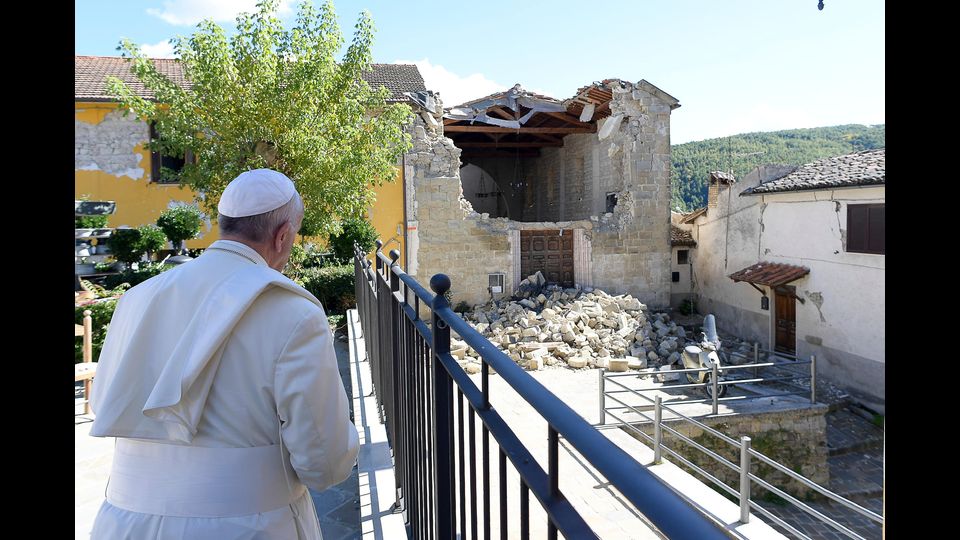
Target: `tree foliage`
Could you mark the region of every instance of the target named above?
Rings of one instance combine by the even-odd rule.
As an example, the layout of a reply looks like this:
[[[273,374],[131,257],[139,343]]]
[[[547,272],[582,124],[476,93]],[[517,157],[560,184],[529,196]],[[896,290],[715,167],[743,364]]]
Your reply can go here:
[[[124,57],[132,57],[133,72],[156,97],[156,102],[142,98],[116,77],[110,80],[110,89],[126,110],[155,121],[162,138],[149,146],[166,155],[179,156],[188,148],[197,156],[195,162],[185,164],[180,174],[181,181],[198,191],[203,209],[214,217],[222,190],[239,172],[267,166],[290,176],[305,201],[306,219],[319,235],[336,231],[339,217],[358,216],[374,202],[370,186],[395,179],[395,164],[410,145],[409,135],[401,129],[412,113],[405,104],[386,104],[387,88],[372,89],[360,75],[371,68],[374,27],[368,12],[360,14],[351,42],[339,62],[336,57],[344,43],[331,1],[316,9],[307,1],[300,6],[294,27],[286,31],[275,15],[279,0],[261,0],[255,13],[241,13],[237,18],[237,34],[231,38],[211,20],[201,22],[193,36],[174,38],[174,48],[191,88],[185,89],[163,75],[135,44],[125,39],[120,46]]]
[[[738,179],[760,165],[767,164],[802,165],[824,158],[885,147],[885,125],[868,126],[860,125],[841,125],[829,127],[743,134],[676,145],[672,146],[672,196],[671,207],[686,212],[705,206],[707,201],[707,178],[710,171],[732,171]]]
[[[366,220],[362,218],[351,218],[343,221],[342,230],[339,234],[330,234],[328,245],[335,258],[345,264],[350,262],[354,256],[354,243],[358,244],[363,252],[369,252],[374,246],[379,234],[373,226]]]

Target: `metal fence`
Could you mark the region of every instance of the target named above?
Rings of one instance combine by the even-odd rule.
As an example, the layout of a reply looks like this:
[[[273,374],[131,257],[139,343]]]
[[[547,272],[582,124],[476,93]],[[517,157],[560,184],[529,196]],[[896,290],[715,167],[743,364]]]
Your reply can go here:
[[[669,385],[641,390],[624,385],[625,377],[637,378],[637,373],[616,373],[600,370],[600,425],[606,425],[606,416],[614,417],[620,427],[639,436],[654,447],[654,464],[661,464],[664,451],[739,501],[742,523],[748,523],[751,509],[800,538],[807,539],[811,538],[750,499],[752,482],[778,496],[849,538],[864,540],[862,536],[827,516],[750,471],[752,460],[758,460],[819,493],[828,499],[857,512],[882,526],[883,517],[815,483],[765,455],[751,448],[751,437],[744,436],[738,441],[664,404],[661,396],[647,397],[645,392],[682,388],[704,388],[712,384],[712,414],[717,415],[718,400],[746,399],[751,396],[739,396],[717,399],[719,384],[731,385],[769,381],[787,381],[792,377],[779,375],[765,379],[758,374],[751,378],[719,382],[717,366],[713,366],[711,381],[706,383]],[[739,488],[734,489],[663,442],[664,429],[696,450],[739,475]],[[671,425],[685,422],[693,425],[739,451],[739,465],[681,433]],[[809,362],[800,361],[794,357],[793,361],[758,362],[737,366],[728,366],[719,371],[786,367],[806,363],[810,365],[810,403],[816,403],[816,359],[812,356]],[[626,420],[620,414],[628,411],[636,414],[654,426],[652,436],[637,428],[638,420]],[[642,398],[647,405],[641,406],[625,402],[624,395]],[[774,394],[759,394],[753,397],[796,395],[802,392],[782,392]],[[705,369],[670,370],[670,373],[701,372]],[[701,403],[708,400],[684,400],[682,404]],[[675,415],[670,419],[663,419],[664,410]],[[653,418],[647,415],[649,404],[653,404]],[[618,406],[607,407],[607,399],[614,401]],[[753,358],[758,359],[758,349],[755,345]],[[615,385],[619,390],[610,390],[608,385]]]
[[[356,296],[376,394],[394,455],[398,502],[411,538],[445,540],[455,538],[490,538],[494,505],[499,518],[499,538],[508,538],[508,514],[519,511],[520,538],[530,537],[530,492],[547,514],[547,538],[598,538],[595,532],[559,489],[558,446],[560,436],[665,535],[672,538],[725,539],[722,527],[692,506],[520,368],[513,361],[453,312],[444,294],[450,289],[450,279],[438,273],[429,280],[433,295],[398,266],[399,251],[391,250],[389,259],[381,253],[379,240],[373,265],[358,248],[355,257]],[[489,375],[491,368],[530,405],[529,414],[539,414],[547,423],[547,462],[546,471],[490,402]],[[479,388],[450,354],[450,338],[452,330],[481,356],[481,384]],[[507,463],[519,475],[519,503],[508,504]],[[498,446],[498,493],[491,493],[490,440]],[[481,457],[476,457],[477,417],[480,421]],[[428,321],[420,317],[421,308],[431,310]]]

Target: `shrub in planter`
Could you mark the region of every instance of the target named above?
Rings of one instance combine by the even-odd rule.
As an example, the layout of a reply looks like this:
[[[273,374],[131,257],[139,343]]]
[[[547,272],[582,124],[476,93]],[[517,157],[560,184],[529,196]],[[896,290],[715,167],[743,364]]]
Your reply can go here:
[[[75,323],[83,325],[83,313],[86,309],[91,311],[93,339],[92,342],[92,358],[94,362],[98,360],[109,324],[115,310],[117,301],[115,300],[108,300],[104,301],[92,303],[75,307]],[[82,340],[77,337],[75,345],[75,363],[79,363],[83,361]]]
[[[181,254],[183,250],[183,241],[196,238],[199,233],[203,220],[203,214],[195,205],[181,205],[163,211],[157,221],[157,225]]]
[[[155,225],[142,225],[137,229],[140,233],[140,237],[138,246],[141,254],[145,252],[150,256],[164,248],[167,238],[163,231]]]
[[[356,242],[364,252],[369,252],[374,246],[379,235],[374,227],[367,220],[360,218],[353,218],[342,221],[342,231],[338,236],[330,235],[328,245],[334,256],[342,264],[349,263],[354,255],[354,242]]]
[[[107,215],[85,215],[81,216],[75,216],[75,228],[80,229],[97,229],[106,227],[109,216]]]
[[[303,286],[316,297],[323,305],[328,315],[344,313],[348,309],[352,308],[355,302],[354,287],[354,269],[352,265],[344,265],[340,266],[331,266],[319,268],[307,268],[303,270]]]

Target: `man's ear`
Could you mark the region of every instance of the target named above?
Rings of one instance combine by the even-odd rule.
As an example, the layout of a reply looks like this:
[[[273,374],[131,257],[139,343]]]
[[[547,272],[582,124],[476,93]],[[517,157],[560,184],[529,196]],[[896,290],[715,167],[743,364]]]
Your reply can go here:
[[[292,228],[292,224],[288,221],[286,221],[278,228],[274,236],[274,249],[278,251],[282,251],[284,243]]]

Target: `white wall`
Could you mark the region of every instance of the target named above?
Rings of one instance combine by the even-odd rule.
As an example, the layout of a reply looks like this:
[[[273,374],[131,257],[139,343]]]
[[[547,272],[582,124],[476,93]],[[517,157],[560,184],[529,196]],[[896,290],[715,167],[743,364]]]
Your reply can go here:
[[[691,297],[692,287],[692,263],[694,256],[695,248],[690,246],[673,246],[671,254],[671,272],[679,272],[679,281],[674,283],[671,279],[671,307],[679,307],[683,300]],[[687,250],[688,254],[688,264],[678,265],[678,252],[681,250]]]
[[[881,407],[884,399],[885,327],[884,313],[885,295],[884,284],[885,256],[845,252],[846,208],[848,204],[883,203],[886,189],[881,186],[760,195],[739,196],[744,189],[757,185],[761,179],[778,176],[776,168],[766,167],[752,172],[730,188],[720,191],[718,205],[696,220],[692,231],[698,245],[694,266],[694,287],[700,299],[698,303],[701,313],[714,313],[721,328],[741,337],[759,341],[764,348],[770,348],[773,338],[771,315],[775,310],[773,293],[763,286],[771,300],[769,312],[760,309],[761,294],[747,283],[734,283],[728,275],[760,261],[806,266],[810,269],[809,275],[790,283],[805,303],[796,303],[797,354],[801,356],[817,355],[821,374],[858,393],[865,394]]]
[[[475,165],[469,164],[460,169],[460,177],[464,198],[471,202],[474,210],[478,213],[486,213],[493,217],[501,217],[500,209],[504,209],[502,216],[506,217],[504,201],[502,195],[483,197],[478,197],[477,193],[481,190],[481,174],[484,186],[483,192],[495,192],[500,190],[494,178],[487,172]]]

